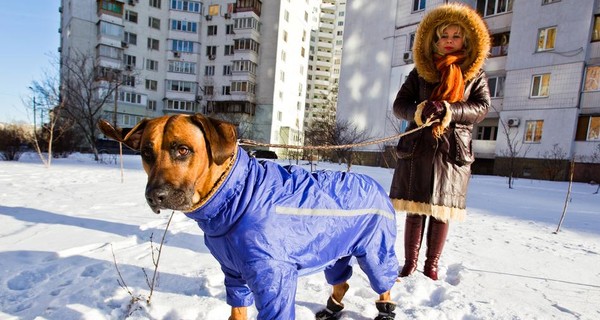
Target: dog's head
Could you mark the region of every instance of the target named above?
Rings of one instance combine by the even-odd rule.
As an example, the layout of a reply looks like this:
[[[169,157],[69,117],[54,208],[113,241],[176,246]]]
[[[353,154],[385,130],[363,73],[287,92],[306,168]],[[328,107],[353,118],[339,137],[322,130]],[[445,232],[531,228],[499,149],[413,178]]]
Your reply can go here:
[[[226,170],[236,151],[236,133],[235,126],[229,123],[195,114],[190,116],[186,115],[165,116],[153,119],[144,119],[131,129],[116,129],[106,121],[100,119],[99,126],[100,130],[108,137],[121,142],[130,148],[140,152],[144,169],[148,175],[148,180],[145,193],[148,204],[156,214],[162,209],[170,209],[182,211],[191,211],[199,205],[215,186]]]

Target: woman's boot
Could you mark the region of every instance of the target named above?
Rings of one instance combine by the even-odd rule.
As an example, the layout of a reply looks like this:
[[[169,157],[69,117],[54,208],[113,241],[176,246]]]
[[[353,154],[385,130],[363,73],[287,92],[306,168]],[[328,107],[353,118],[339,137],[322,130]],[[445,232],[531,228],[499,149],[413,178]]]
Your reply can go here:
[[[413,273],[417,267],[417,262],[423,236],[426,216],[411,214],[407,214],[405,222],[404,241],[405,259],[405,263],[399,275],[401,277],[405,277]]]
[[[427,246],[426,259],[424,269],[424,274],[433,280],[438,280],[438,262],[443,249],[449,228],[449,224],[431,217],[429,222],[427,234]]]

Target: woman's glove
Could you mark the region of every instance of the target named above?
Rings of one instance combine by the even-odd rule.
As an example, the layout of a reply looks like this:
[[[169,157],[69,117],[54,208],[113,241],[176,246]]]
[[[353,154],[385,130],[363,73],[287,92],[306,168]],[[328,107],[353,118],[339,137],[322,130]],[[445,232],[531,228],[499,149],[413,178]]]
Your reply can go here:
[[[446,110],[445,104],[441,101],[427,101],[424,106],[421,115],[423,122],[431,121],[436,120],[441,120],[445,114]]]

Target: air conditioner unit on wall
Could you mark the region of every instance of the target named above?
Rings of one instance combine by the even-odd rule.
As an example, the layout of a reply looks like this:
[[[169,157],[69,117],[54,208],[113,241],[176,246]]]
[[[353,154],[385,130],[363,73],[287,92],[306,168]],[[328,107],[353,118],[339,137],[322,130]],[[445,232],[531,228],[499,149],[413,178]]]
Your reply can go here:
[[[412,51],[405,51],[403,55],[403,60],[408,63],[412,63],[413,61],[413,55]]]
[[[520,122],[521,121],[517,118],[508,118],[507,121],[507,125],[510,127],[518,127]]]

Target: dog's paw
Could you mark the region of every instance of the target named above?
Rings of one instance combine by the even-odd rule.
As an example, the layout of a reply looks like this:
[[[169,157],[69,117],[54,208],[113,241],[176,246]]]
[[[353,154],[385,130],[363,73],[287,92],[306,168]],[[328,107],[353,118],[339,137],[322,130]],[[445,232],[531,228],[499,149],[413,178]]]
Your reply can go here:
[[[344,305],[334,300],[332,296],[330,296],[327,302],[327,307],[324,309],[316,313],[315,319],[318,320],[335,320],[339,319],[340,313],[343,309]]]

